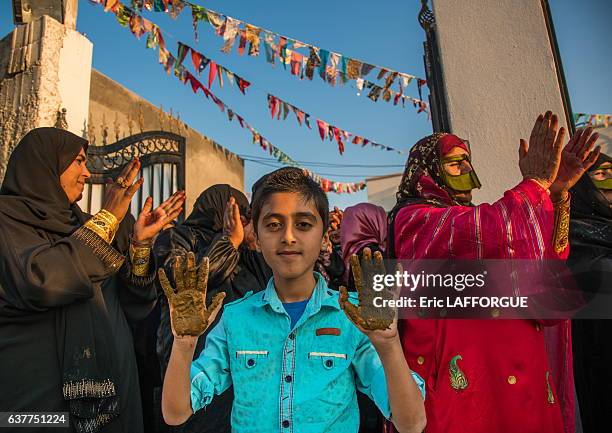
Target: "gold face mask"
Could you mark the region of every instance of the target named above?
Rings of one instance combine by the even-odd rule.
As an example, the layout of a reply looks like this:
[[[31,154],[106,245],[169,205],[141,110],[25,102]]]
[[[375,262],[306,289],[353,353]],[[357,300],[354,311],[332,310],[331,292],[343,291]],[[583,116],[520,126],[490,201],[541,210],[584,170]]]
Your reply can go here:
[[[466,192],[476,188],[480,188],[482,186],[473,168],[470,172],[459,175],[450,175],[444,168],[444,164],[454,162],[461,162],[465,160],[470,161],[468,155],[458,155],[441,159],[441,174],[445,185],[455,191],[462,192]]]
[[[612,177],[608,177],[601,179],[596,179],[593,177],[591,177],[592,182],[598,189],[605,190],[612,190]],[[602,164],[593,170],[592,169],[592,173],[599,171],[604,172],[600,175],[596,175],[599,177],[605,177],[607,172],[608,176],[612,175],[612,163],[607,161]]]

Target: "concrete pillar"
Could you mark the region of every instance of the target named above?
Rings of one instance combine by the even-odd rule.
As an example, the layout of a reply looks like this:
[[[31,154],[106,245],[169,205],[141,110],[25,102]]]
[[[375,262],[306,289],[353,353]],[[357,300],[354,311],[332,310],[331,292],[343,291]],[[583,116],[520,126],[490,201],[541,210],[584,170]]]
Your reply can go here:
[[[89,100],[91,68],[93,45],[88,39],[70,27],[73,23],[65,25],[45,15],[27,24],[17,26],[13,32],[0,41],[0,180],[3,176],[11,152],[22,136],[34,127],[58,125],[58,113],[65,109],[65,120],[60,118],[59,123],[75,134],[86,137]]]
[[[450,131],[470,141],[474,164],[483,185],[482,189],[474,192],[475,202],[491,202],[501,197],[504,191],[514,186],[521,178],[518,166],[518,147],[520,138],[528,138],[535,119],[539,113],[551,110],[560,116],[562,127],[568,125],[552,44],[542,0],[432,0],[443,76],[443,92],[448,110]]]

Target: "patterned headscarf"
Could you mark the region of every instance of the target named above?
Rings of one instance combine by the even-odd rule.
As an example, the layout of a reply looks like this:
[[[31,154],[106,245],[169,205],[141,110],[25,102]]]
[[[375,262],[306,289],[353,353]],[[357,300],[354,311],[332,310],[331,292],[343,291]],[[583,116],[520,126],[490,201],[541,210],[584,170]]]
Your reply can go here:
[[[428,204],[438,207],[445,207],[457,205],[466,206],[453,198],[450,188],[443,181],[442,172],[441,157],[455,147],[460,147],[469,152],[466,142],[455,135],[446,133],[435,133],[418,141],[411,149],[396,196],[396,205],[390,212],[388,217],[389,237],[388,246],[390,259],[394,257],[394,220],[400,209],[411,204]]]

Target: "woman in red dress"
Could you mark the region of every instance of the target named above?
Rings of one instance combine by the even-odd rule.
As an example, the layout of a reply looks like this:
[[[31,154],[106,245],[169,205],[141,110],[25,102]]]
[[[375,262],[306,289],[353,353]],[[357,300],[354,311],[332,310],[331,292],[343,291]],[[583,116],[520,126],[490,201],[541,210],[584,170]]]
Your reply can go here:
[[[599,149],[590,151],[597,137],[588,130],[576,133],[564,149],[564,127],[557,131],[558,117],[549,112],[538,117],[529,141],[521,140],[519,162],[523,180],[493,204],[471,205],[471,190],[481,186],[470,162],[470,151],[464,141],[452,134],[434,134],[419,141],[411,151],[397,195],[397,204],[390,214],[389,241],[392,257],[401,259],[565,259],[568,253],[567,228],[569,201],[568,190],[598,157]],[[545,336],[544,326],[551,322],[531,320],[408,319],[401,322],[401,338],[409,366],[427,381],[427,433],[553,433],[574,432],[574,402],[569,321],[554,322],[553,342]]]

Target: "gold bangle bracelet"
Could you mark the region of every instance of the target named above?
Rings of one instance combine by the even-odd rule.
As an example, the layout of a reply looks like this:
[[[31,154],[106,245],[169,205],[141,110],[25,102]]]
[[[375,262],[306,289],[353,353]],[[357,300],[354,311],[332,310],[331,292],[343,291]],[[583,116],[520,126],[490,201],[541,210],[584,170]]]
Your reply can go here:
[[[556,253],[560,253],[565,250],[569,243],[570,210],[570,195],[568,194],[567,198],[561,201],[554,203],[554,223],[553,244]]]
[[[137,276],[144,276],[148,274],[149,268],[149,263],[151,247],[137,247],[131,244],[129,248],[130,260],[132,264],[132,273]]]
[[[114,237],[119,225],[118,219],[110,212],[104,209],[102,209],[89,220],[85,224],[85,226],[94,232],[109,244],[113,241]]]

